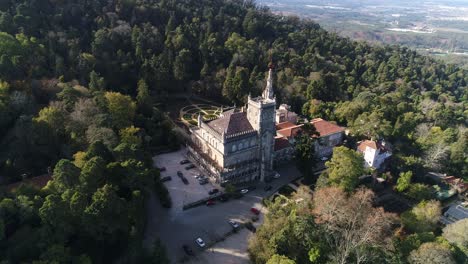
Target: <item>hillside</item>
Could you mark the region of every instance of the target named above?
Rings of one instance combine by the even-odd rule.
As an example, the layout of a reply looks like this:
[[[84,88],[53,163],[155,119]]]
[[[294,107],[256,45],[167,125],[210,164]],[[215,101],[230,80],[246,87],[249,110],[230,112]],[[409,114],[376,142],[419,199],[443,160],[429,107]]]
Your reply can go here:
[[[453,63],[459,63],[466,68],[468,64],[468,33],[466,29],[468,25],[466,14],[468,7],[467,3],[463,1],[423,1],[419,0],[413,1],[364,1],[340,0],[332,2],[317,0],[259,0],[259,4],[269,6],[274,13],[295,15],[313,20],[322,25],[327,30],[335,32],[342,36],[350,37],[355,40],[363,40],[378,43],[403,45],[442,60]]]

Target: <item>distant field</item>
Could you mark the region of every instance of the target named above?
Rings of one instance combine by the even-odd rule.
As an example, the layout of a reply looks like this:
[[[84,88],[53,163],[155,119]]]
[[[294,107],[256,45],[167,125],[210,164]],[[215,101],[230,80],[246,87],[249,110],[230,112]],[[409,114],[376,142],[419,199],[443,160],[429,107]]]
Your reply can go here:
[[[449,0],[431,1],[418,0],[410,1],[403,0],[383,1],[361,0],[338,0],[334,1],[318,0],[257,0],[258,4],[268,6],[273,12],[285,15],[296,15],[314,20],[320,24],[326,29],[354,39],[390,44],[401,44],[425,53],[450,62],[463,64],[468,67],[468,56],[463,54],[468,52],[468,1],[457,0],[453,1]]]

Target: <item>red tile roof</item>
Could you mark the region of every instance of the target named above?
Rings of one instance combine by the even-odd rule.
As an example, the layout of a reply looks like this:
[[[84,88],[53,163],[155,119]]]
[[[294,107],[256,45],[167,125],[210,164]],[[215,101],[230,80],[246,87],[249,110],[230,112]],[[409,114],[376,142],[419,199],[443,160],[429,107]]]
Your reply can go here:
[[[277,151],[290,147],[290,144],[286,137],[275,137],[275,140],[274,151]]]
[[[370,140],[364,140],[358,144],[358,150],[362,152],[365,152],[366,148],[367,147],[371,148],[375,150],[379,149],[381,152],[385,152],[390,150],[385,146],[380,143],[382,142],[378,142]]]
[[[327,121],[320,118],[316,118],[311,121],[311,122],[315,127],[317,131],[320,135],[320,137],[326,136],[328,135],[337,133],[342,132],[346,129],[337,125]]]
[[[48,182],[52,179],[51,175],[45,174],[43,175],[26,179],[22,181],[10,184],[6,186],[7,191],[11,191],[10,192],[14,191],[22,184],[30,184],[41,189],[46,186]]]
[[[296,126],[296,125],[288,121],[280,123],[279,122],[276,126],[276,129],[279,130],[280,130]]]
[[[302,130],[301,127],[302,127],[302,123],[301,125],[296,125],[292,127],[287,128],[279,130],[277,130],[277,134],[278,133],[283,136],[287,138],[293,138],[297,136]]]

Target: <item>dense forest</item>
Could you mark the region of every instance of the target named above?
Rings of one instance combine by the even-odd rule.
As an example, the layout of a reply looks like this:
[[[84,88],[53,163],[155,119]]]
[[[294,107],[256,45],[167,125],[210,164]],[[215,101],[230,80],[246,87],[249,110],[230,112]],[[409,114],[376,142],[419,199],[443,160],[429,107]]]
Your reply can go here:
[[[105,260],[136,261],[138,257],[156,255],[151,259],[164,258],[157,246],[153,253],[138,254],[143,219],[141,205],[135,206],[145,198],[148,187],[156,187],[162,194],[164,189],[145,182],[159,176],[151,167],[150,152],[177,147],[177,141],[163,112],[172,94],[188,92],[238,105],[243,104],[247,94],[259,94],[264,85],[268,62],[272,59],[276,66],[276,96],[281,103],[287,103],[307,117],[321,117],[349,127],[357,138],[385,138],[394,145],[396,156],[391,170],[394,175],[410,171],[419,176],[427,170],[436,170],[466,177],[468,173],[466,124],[468,95],[468,73],[454,65],[446,65],[405,48],[394,46],[372,46],[362,42],[354,42],[323,30],[318,24],[293,17],[278,17],[250,1],[234,0],[98,0],[92,1],[0,0],[0,179],[4,184],[53,171],[53,180],[41,191],[27,186],[12,193],[3,193],[4,198],[0,203],[0,255],[12,263],[36,260],[64,263],[86,261],[101,263]],[[100,252],[92,248],[96,244],[105,245]]]

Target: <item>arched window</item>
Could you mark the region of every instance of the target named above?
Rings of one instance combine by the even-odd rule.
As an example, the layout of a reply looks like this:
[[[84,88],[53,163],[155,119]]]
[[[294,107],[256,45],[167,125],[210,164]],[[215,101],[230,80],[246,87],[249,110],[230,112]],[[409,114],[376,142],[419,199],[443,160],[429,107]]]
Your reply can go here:
[[[237,148],[235,144],[233,144],[232,147],[232,152],[236,152]]]
[[[250,145],[252,148],[255,144],[255,139],[251,139],[250,144]]]
[[[241,143],[243,142],[239,143],[238,149],[240,150],[243,149],[243,143]]]

